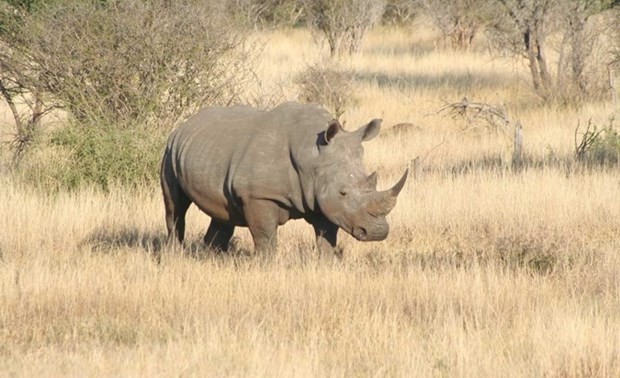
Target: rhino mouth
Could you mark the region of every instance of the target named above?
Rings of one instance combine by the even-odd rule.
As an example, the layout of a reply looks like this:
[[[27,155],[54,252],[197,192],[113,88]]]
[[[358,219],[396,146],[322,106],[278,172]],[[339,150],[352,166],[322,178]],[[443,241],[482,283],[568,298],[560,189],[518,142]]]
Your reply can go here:
[[[354,226],[349,233],[356,239],[360,241],[381,241],[386,239],[388,234],[389,229],[387,223],[384,225],[379,225],[377,226],[373,225],[369,228],[358,226]]]
[[[368,238],[368,234],[366,229],[362,227],[354,227],[353,230],[352,235],[357,239],[361,241],[366,241]]]

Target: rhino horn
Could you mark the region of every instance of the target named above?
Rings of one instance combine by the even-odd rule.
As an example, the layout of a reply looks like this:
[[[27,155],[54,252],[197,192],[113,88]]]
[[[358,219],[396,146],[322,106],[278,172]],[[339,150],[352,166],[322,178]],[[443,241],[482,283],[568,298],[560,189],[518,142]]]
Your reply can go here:
[[[404,186],[405,183],[408,176],[408,168],[404,173],[400,180],[398,181],[396,185],[389,190],[391,193],[393,197],[397,197],[400,192]]]
[[[377,183],[377,174],[378,173],[374,172],[368,176],[365,180],[365,183],[369,188],[376,189]]]
[[[390,189],[376,193],[373,201],[371,201],[370,207],[369,211],[374,215],[379,216],[384,216],[388,214],[395,206],[397,197],[403,188],[405,183],[408,176],[408,170],[406,170],[400,180]]]

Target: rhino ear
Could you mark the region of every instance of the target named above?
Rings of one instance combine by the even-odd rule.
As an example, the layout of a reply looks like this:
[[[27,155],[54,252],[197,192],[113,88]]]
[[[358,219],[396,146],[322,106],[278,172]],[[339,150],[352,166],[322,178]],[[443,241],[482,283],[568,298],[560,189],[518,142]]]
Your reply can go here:
[[[372,139],[377,136],[380,130],[382,119],[373,119],[371,122],[357,130],[355,133],[360,135],[361,141],[367,141]]]
[[[336,134],[342,130],[342,127],[338,120],[334,119],[334,120],[330,121],[327,129],[324,133],[325,143],[328,144],[332,141]]]

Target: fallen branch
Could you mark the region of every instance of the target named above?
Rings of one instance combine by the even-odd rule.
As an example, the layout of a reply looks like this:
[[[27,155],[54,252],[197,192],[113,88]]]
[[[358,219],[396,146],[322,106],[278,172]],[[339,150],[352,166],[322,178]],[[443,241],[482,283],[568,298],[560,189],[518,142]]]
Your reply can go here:
[[[503,108],[495,107],[485,103],[475,102],[470,102],[465,96],[460,102],[450,103],[441,108],[436,114],[446,112],[454,118],[464,118],[468,121],[468,125],[467,129],[471,128],[471,125],[480,120],[484,122],[498,130],[506,131],[511,122],[507,114]]]

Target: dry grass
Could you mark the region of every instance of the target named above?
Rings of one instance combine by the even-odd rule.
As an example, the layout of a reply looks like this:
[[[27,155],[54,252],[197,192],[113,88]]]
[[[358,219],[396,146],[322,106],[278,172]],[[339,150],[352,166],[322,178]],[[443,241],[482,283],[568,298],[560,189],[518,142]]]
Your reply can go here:
[[[363,244],[342,235],[345,257],[342,262],[320,261],[314,254],[311,228],[302,222],[289,222],[280,231],[280,249],[275,262],[248,255],[252,243],[246,230],[238,230],[236,252],[231,256],[214,256],[200,246],[208,218],[193,208],[188,215],[189,254],[162,247],[164,236],[163,210],[158,187],[127,194],[121,187],[107,193],[86,189],[73,193],[45,194],[26,187],[11,178],[0,178],[0,370],[1,376],[192,376],[489,376],[612,377],[620,375],[620,185],[617,168],[590,171],[569,163],[577,119],[604,118],[613,111],[604,104],[589,105],[579,110],[540,108],[528,92],[526,68],[476,52],[460,55],[435,49],[429,32],[380,30],[371,33],[364,52],[345,63],[360,76],[355,85],[361,102],[344,114],[349,129],[380,115],[387,130],[394,123],[410,122],[417,126],[402,134],[389,134],[367,144],[366,166],[379,170],[381,188],[391,184],[414,157],[424,157],[421,169],[406,186],[390,219],[392,231],[386,242]],[[500,164],[508,144],[505,136],[484,130],[464,130],[452,119],[435,115],[443,100],[458,101],[463,95],[476,100],[504,102],[514,118],[523,122],[528,157],[542,164],[515,174]],[[293,98],[292,76],[328,53],[316,49],[309,34],[302,31],[268,33],[262,74],[267,83],[282,83]],[[156,251],[164,254],[159,265],[152,256]],[[558,158],[549,164],[549,153]]]

